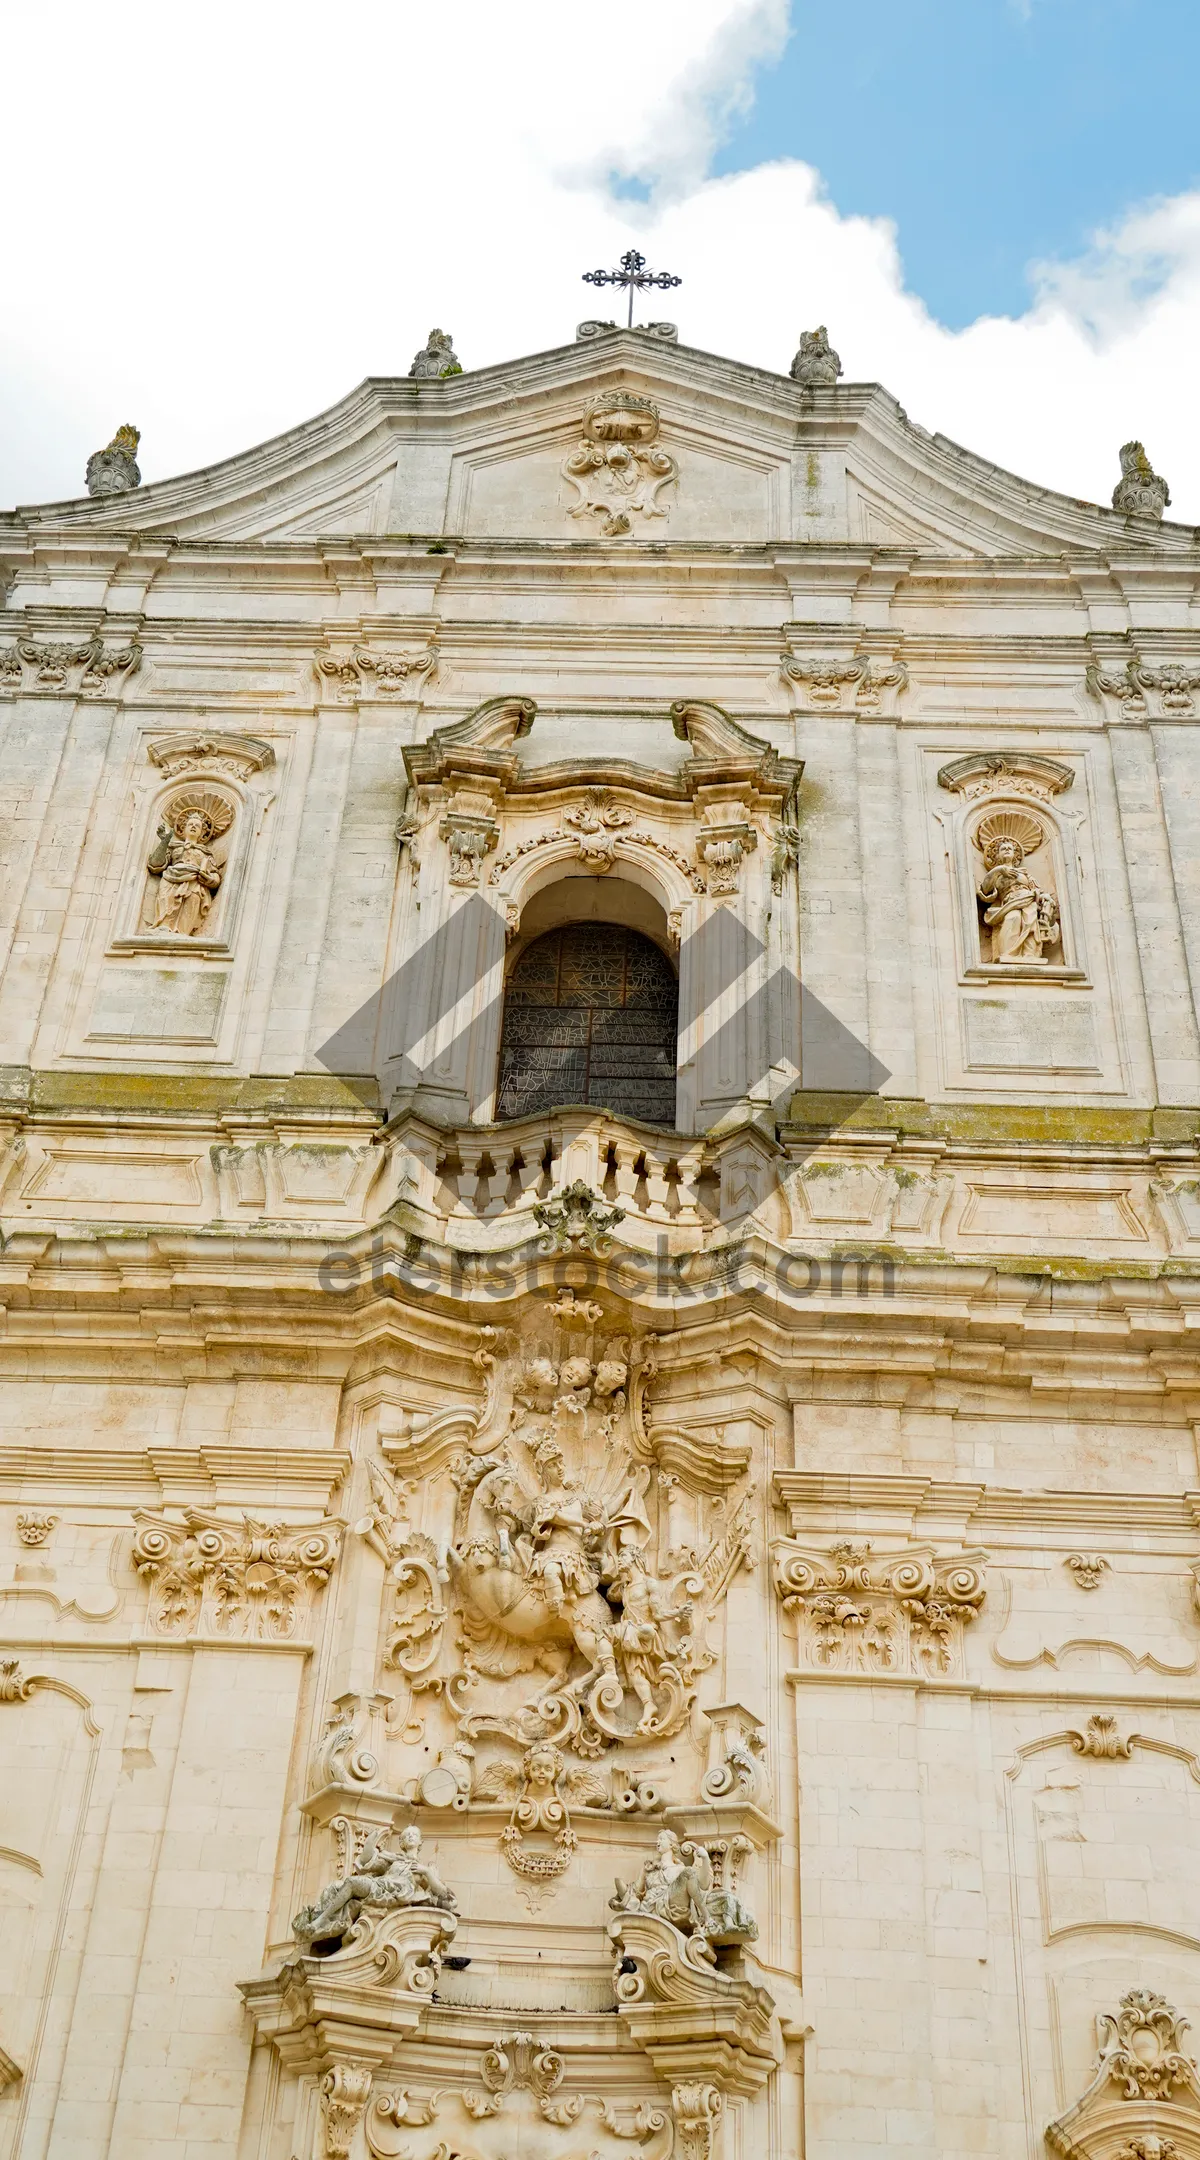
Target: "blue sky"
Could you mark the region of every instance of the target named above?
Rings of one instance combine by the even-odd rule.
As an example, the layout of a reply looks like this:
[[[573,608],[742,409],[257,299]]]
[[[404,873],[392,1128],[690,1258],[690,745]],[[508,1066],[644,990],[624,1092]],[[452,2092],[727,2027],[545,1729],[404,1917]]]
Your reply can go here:
[[[838,211],[894,220],[906,284],[944,324],[959,329],[983,314],[1020,315],[1031,303],[1030,263],[1080,255],[1093,232],[1147,198],[1182,193],[1200,181],[1200,0],[853,0],[853,5],[793,0],[791,36],[781,61],[757,75],[753,108],[718,153],[714,171],[733,174],[785,155],[816,166]]]

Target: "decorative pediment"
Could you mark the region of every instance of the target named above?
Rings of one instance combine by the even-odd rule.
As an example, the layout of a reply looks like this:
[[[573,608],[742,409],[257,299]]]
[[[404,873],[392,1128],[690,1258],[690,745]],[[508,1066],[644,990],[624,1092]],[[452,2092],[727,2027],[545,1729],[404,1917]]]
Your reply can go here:
[[[1117,2012],[1097,2016],[1098,2061],[1095,2079],[1079,2102],[1047,2127],[1046,2137],[1051,2149],[1065,2160],[1200,2160],[1200,2083],[1194,2058],[1183,2050],[1188,2023],[1155,1991],[1137,1987],[1124,1996]]]
[[[939,769],[937,777],[941,787],[968,800],[984,796],[1020,794],[1048,800],[1072,787],[1075,778],[1073,768],[1051,758],[1018,750],[1007,750],[1001,753],[975,753],[950,762]]]

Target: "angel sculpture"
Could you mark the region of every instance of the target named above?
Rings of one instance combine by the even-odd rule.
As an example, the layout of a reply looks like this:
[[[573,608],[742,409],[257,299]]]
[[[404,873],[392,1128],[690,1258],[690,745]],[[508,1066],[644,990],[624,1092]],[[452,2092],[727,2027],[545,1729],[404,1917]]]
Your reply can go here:
[[[733,1892],[715,1887],[711,1858],[704,1847],[688,1841],[681,1844],[675,1832],[665,1828],[656,1838],[655,1850],[636,1882],[625,1884],[617,1877],[615,1895],[609,1899],[609,1908],[618,1913],[641,1913],[664,1919],[686,1936],[697,1937],[715,1947],[755,1941],[758,1931],[754,1917]]]
[[[327,1887],[316,1901],[296,1915],[292,1924],[296,1940],[305,1945],[344,1937],[365,1907],[433,1906],[452,1911],[456,1909],[456,1899],[432,1866],[419,1860],[422,1842],[421,1830],[410,1825],[400,1835],[398,1852],[387,1852],[380,1847],[384,1831],[376,1826],[367,1832],[356,1866],[346,1878]]]
[[[578,1843],[570,1821],[569,1802],[586,1807],[606,1808],[612,1802],[609,1781],[586,1769],[569,1767],[557,1745],[539,1741],[526,1750],[519,1766],[505,1760],[491,1764],[474,1784],[472,1800],[506,1798],[514,1802],[508,1824],[501,1834],[501,1846],[508,1863],[518,1875],[545,1880],[564,1872]],[[524,1842],[527,1833],[547,1833],[556,1839],[553,1853],[526,1849]]]

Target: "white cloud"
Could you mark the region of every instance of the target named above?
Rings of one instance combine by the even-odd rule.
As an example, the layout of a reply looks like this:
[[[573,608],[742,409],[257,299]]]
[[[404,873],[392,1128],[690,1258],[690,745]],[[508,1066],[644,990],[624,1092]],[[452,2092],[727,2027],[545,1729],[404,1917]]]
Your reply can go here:
[[[1200,197],[1190,195],[1134,212],[1077,263],[1040,270],[1035,304],[1025,317],[945,331],[904,288],[895,234],[886,222],[841,217],[805,164],[787,160],[719,181],[703,177],[725,116],[747,99],[755,67],[783,49],[787,0],[609,0],[601,15],[546,0],[364,0],[340,17],[308,0],[210,0],[204,9],[65,1],[9,13],[5,33],[7,79],[39,88],[5,104],[8,266],[0,363],[0,503],[78,494],[86,455],[127,418],[143,427],[142,470],[150,480],[231,454],[322,409],[368,374],[404,373],[432,321],[449,327],[467,367],[570,340],[577,317],[599,309],[580,272],[613,261],[631,240],[686,281],[669,303],[687,343],[786,369],[800,329],[824,319],[852,378],[881,379],[920,421],[1048,485],[1107,501],[1122,440],[1137,433],[1173,486],[1173,515],[1200,519],[1200,441],[1191,361],[1200,328]],[[605,190],[611,174],[656,181],[651,204],[615,203]]]

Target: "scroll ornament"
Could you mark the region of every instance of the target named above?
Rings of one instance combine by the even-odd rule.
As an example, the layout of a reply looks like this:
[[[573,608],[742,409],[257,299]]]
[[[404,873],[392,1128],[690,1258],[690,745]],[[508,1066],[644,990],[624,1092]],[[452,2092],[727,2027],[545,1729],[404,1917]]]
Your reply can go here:
[[[135,1568],[150,1584],[150,1624],[160,1635],[177,1636],[194,1633],[251,1640],[291,1640],[298,1634],[313,1593],[328,1582],[339,1553],[343,1524],[334,1518],[304,1527],[265,1523],[247,1514],[236,1524],[206,1510],[186,1509],[182,1521],[138,1510],[132,1556]]]
[[[798,1620],[802,1657],[817,1670],[869,1673],[892,1671],[926,1675],[949,1674],[960,1661],[963,1630],[981,1609],[985,1596],[983,1569],[987,1556],[981,1550],[941,1557],[930,1547],[911,1547],[900,1553],[873,1557],[870,1545],[839,1541],[826,1554],[783,1540],[773,1548],[775,1586],[786,1610]]]
[[[1157,1991],[1137,1987],[1123,1997],[1116,2013],[1102,2012],[1096,2019],[1098,2055],[1095,2077],[1081,2100],[1046,2128],[1047,2144],[1065,2160],[1197,2160],[1200,2155],[1200,2082],[1195,2061],[1183,2046],[1188,2023]]]

